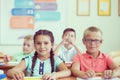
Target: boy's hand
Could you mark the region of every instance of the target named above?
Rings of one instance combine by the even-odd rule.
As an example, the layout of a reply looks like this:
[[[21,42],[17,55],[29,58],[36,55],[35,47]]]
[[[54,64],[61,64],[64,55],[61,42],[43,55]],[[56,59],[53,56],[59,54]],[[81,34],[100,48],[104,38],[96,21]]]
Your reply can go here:
[[[72,38],[71,37],[69,33],[68,32],[65,36],[64,34],[63,41],[64,43],[68,43],[74,45],[75,43],[74,44],[75,40]]]
[[[75,44],[75,39],[70,38],[69,40],[68,38],[68,42],[74,46]]]
[[[106,78],[112,78],[113,72],[112,70],[105,70],[103,74],[103,77]]]
[[[86,73],[85,71],[82,77],[83,78],[87,79],[88,78],[95,77],[96,75],[96,73],[92,70],[88,70]]]
[[[63,36],[63,39],[61,43],[63,44],[68,43],[69,38],[69,34],[67,34]]]

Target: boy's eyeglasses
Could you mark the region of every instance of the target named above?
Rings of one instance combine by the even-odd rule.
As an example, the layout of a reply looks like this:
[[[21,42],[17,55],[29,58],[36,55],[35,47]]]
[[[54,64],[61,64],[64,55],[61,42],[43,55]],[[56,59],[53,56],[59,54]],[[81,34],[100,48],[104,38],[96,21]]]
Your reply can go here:
[[[98,44],[102,43],[102,40],[100,40],[94,39],[96,40],[90,39],[85,39],[85,42],[91,44],[89,43],[95,42],[93,43]]]

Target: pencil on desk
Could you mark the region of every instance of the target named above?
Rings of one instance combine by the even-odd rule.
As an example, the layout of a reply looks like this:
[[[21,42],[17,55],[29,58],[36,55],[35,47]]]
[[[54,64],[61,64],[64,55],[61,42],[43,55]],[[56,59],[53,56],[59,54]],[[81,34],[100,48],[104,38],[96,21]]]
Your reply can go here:
[[[96,73],[96,76],[103,76],[103,73]]]

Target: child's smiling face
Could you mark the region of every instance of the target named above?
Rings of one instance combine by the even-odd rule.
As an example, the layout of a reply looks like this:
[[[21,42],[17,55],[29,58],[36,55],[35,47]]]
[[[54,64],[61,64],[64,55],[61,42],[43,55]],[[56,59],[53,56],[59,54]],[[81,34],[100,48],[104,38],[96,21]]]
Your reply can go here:
[[[100,32],[93,32],[89,31],[86,35],[83,40],[84,45],[85,45],[88,52],[92,54],[93,53],[98,53],[99,51],[100,45],[101,47],[102,40],[102,36]]]
[[[34,49],[34,45],[33,40],[30,40],[24,39],[23,48],[23,52],[26,54],[30,54]]]
[[[38,54],[39,55],[43,56],[51,54],[50,53],[50,51],[53,47],[53,43],[51,41],[50,37],[47,35],[37,35],[35,39],[34,44],[36,50]]]

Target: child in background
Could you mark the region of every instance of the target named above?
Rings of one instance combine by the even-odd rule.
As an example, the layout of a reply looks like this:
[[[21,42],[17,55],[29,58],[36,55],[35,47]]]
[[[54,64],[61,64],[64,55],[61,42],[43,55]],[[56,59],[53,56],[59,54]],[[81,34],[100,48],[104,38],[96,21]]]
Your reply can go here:
[[[33,35],[28,35],[24,37],[23,50],[23,52],[15,55],[14,57],[14,61],[16,61],[20,62],[22,58],[23,58],[30,55],[31,56],[35,55],[34,54],[34,48]]]
[[[34,36],[34,46],[36,51],[35,52],[34,57],[29,56],[25,58],[15,67],[7,72],[8,77],[14,78],[14,80],[22,79],[23,80],[25,75],[24,75],[23,71],[26,70],[27,77],[28,76],[40,76],[38,77],[42,76],[42,80],[51,80],[62,77],[66,77],[71,75],[71,71],[66,67],[61,59],[58,58],[60,57],[54,56],[53,50],[54,44],[54,38],[52,32],[47,30],[40,30],[36,32]],[[57,71],[59,72],[56,72]]]
[[[74,29],[70,28],[66,28],[64,31],[62,36],[62,40],[59,45],[55,48],[54,53],[60,57],[64,62],[71,62],[74,55],[78,53],[81,53],[80,49],[76,46],[75,42],[76,38],[76,33]]]
[[[89,78],[99,75],[100,77],[100,75],[104,78],[110,78],[120,76],[120,69],[113,61],[113,60],[104,53],[99,50],[99,49],[101,45],[103,40],[102,37],[102,32],[99,28],[92,26],[88,28],[87,28],[84,33],[83,38],[83,43],[86,47],[87,51],[86,49],[86,53],[82,54],[77,54],[73,59],[73,63],[71,69],[73,75],[77,77],[84,78]],[[99,74],[100,73],[102,74]]]

